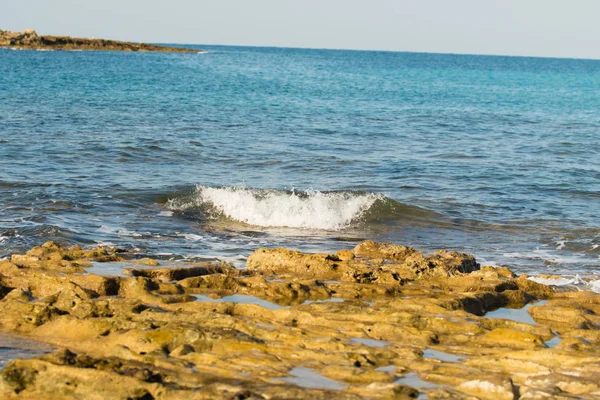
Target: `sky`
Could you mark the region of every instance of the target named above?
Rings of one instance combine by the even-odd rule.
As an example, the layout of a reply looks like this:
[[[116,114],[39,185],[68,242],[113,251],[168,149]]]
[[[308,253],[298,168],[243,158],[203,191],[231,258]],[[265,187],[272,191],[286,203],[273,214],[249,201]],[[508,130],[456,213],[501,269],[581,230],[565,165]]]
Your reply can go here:
[[[209,0],[19,0],[3,3],[0,14],[0,29],[21,31],[27,28],[34,28],[38,33],[161,43],[208,44],[349,49],[509,55],[584,58],[600,59],[600,0]]]

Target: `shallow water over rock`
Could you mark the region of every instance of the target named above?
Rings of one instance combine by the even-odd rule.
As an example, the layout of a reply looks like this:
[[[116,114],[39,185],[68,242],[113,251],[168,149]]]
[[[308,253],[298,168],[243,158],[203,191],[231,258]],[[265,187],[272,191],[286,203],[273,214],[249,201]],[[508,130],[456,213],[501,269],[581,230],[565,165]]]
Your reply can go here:
[[[396,382],[397,384],[401,384],[413,387],[419,389],[425,389],[438,388],[444,386],[438,384],[429,382],[422,379],[415,372],[411,372],[398,379]]]
[[[125,271],[128,268],[134,267],[138,267],[138,266],[130,262],[101,263],[95,262],[91,262],[92,266],[90,268],[86,268],[86,273],[90,274],[94,274],[102,276],[111,276],[124,277],[126,276]]]
[[[465,357],[431,349],[427,349],[423,351],[423,358],[427,358],[434,359],[446,362],[458,362],[464,359]]]
[[[304,305],[312,304],[317,303],[341,303],[345,302],[345,299],[341,298],[336,298],[332,297],[332,298],[320,300],[307,300],[302,303]]]
[[[210,297],[203,295],[193,295],[196,297],[196,301],[200,302],[217,303],[226,303],[228,302],[242,304],[254,304],[272,310],[278,310],[286,308],[270,302],[259,298],[254,296],[244,295],[239,294],[235,294],[230,296],[226,296],[218,299],[214,299]]]
[[[391,343],[386,341],[380,340],[371,339],[359,338],[352,338],[352,341],[374,348],[383,348],[387,346],[391,345]]]
[[[508,308],[503,307],[485,314],[485,318],[505,319],[517,322],[535,325],[536,323],[535,321],[528,312],[528,309],[534,306],[540,306],[545,304],[548,302],[543,300],[538,302],[530,303],[523,307],[518,309]]]
[[[548,348],[552,348],[557,346],[562,342],[562,338],[558,337],[560,336],[556,336],[550,340],[546,341],[545,343]]]
[[[346,385],[331,379],[327,378],[311,369],[304,367],[297,367],[289,371],[291,377],[285,378],[281,378],[281,380],[290,383],[306,388],[323,389],[342,390],[348,386]]]
[[[20,337],[13,336],[5,333],[0,333],[0,370],[2,370],[7,363],[14,359],[24,359],[36,357],[45,354],[53,352],[55,349],[54,347],[45,343],[30,340]]]

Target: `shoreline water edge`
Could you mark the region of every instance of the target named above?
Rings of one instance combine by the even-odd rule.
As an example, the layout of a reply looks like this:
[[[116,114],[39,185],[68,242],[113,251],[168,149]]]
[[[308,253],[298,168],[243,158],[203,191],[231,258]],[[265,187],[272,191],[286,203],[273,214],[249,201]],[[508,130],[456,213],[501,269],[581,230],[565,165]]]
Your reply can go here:
[[[571,287],[556,288],[535,282],[524,274],[517,276],[506,267],[481,266],[472,255],[444,250],[429,254],[405,246],[367,241],[331,254],[309,254],[294,250],[261,248],[250,255],[244,270],[223,262],[175,263],[139,257],[134,251],[115,248],[66,248],[50,242],[0,261],[0,330],[33,347],[39,340],[39,356],[7,362],[0,373],[0,397],[10,399],[33,398],[164,399],[175,398],[356,399],[426,398],[484,399],[597,398],[600,394],[600,294]]]

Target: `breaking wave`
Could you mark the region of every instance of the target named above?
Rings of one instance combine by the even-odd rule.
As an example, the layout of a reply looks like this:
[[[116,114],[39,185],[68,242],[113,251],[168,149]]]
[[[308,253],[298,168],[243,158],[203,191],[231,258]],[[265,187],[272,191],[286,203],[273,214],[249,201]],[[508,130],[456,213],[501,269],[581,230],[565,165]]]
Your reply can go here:
[[[313,190],[305,191],[243,188],[245,187],[210,187],[198,185],[191,194],[168,200],[166,206],[170,209],[179,211],[200,213],[205,219],[217,219],[224,218],[243,223],[261,227],[283,227],[303,229],[330,230],[340,230],[360,221],[380,217],[394,212],[394,204],[400,204],[380,194],[347,191],[331,192],[324,192]]]

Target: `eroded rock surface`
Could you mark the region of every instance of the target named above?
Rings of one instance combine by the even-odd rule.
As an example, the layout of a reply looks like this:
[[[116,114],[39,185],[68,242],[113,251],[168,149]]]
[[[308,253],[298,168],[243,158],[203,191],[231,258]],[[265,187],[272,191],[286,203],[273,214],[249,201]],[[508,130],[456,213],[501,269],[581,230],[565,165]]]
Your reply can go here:
[[[432,399],[598,398],[600,394],[600,295],[588,292],[556,293],[549,287],[515,275],[508,268],[480,267],[472,256],[451,251],[440,251],[429,255],[404,246],[368,241],[334,254],[307,254],[285,249],[259,249],[249,257],[247,270],[238,270],[227,264],[211,263],[171,266],[143,260],[128,270],[126,277],[107,277],[84,273],[90,262],[120,262],[125,255],[106,249],[62,248],[51,242],[0,262],[0,329],[48,343],[61,349],[53,354],[11,362],[0,372],[0,398],[183,399],[296,399],[415,398],[422,392]],[[520,308],[527,304],[535,325],[514,319],[487,318],[485,313],[500,307]]]
[[[103,39],[75,38],[67,36],[39,36],[33,29],[28,29],[23,32],[13,32],[0,30],[0,47],[8,47],[26,49],[76,50],[134,51],[149,52],[191,52],[198,53],[198,50],[186,48],[161,46],[144,43],[137,43]]]

